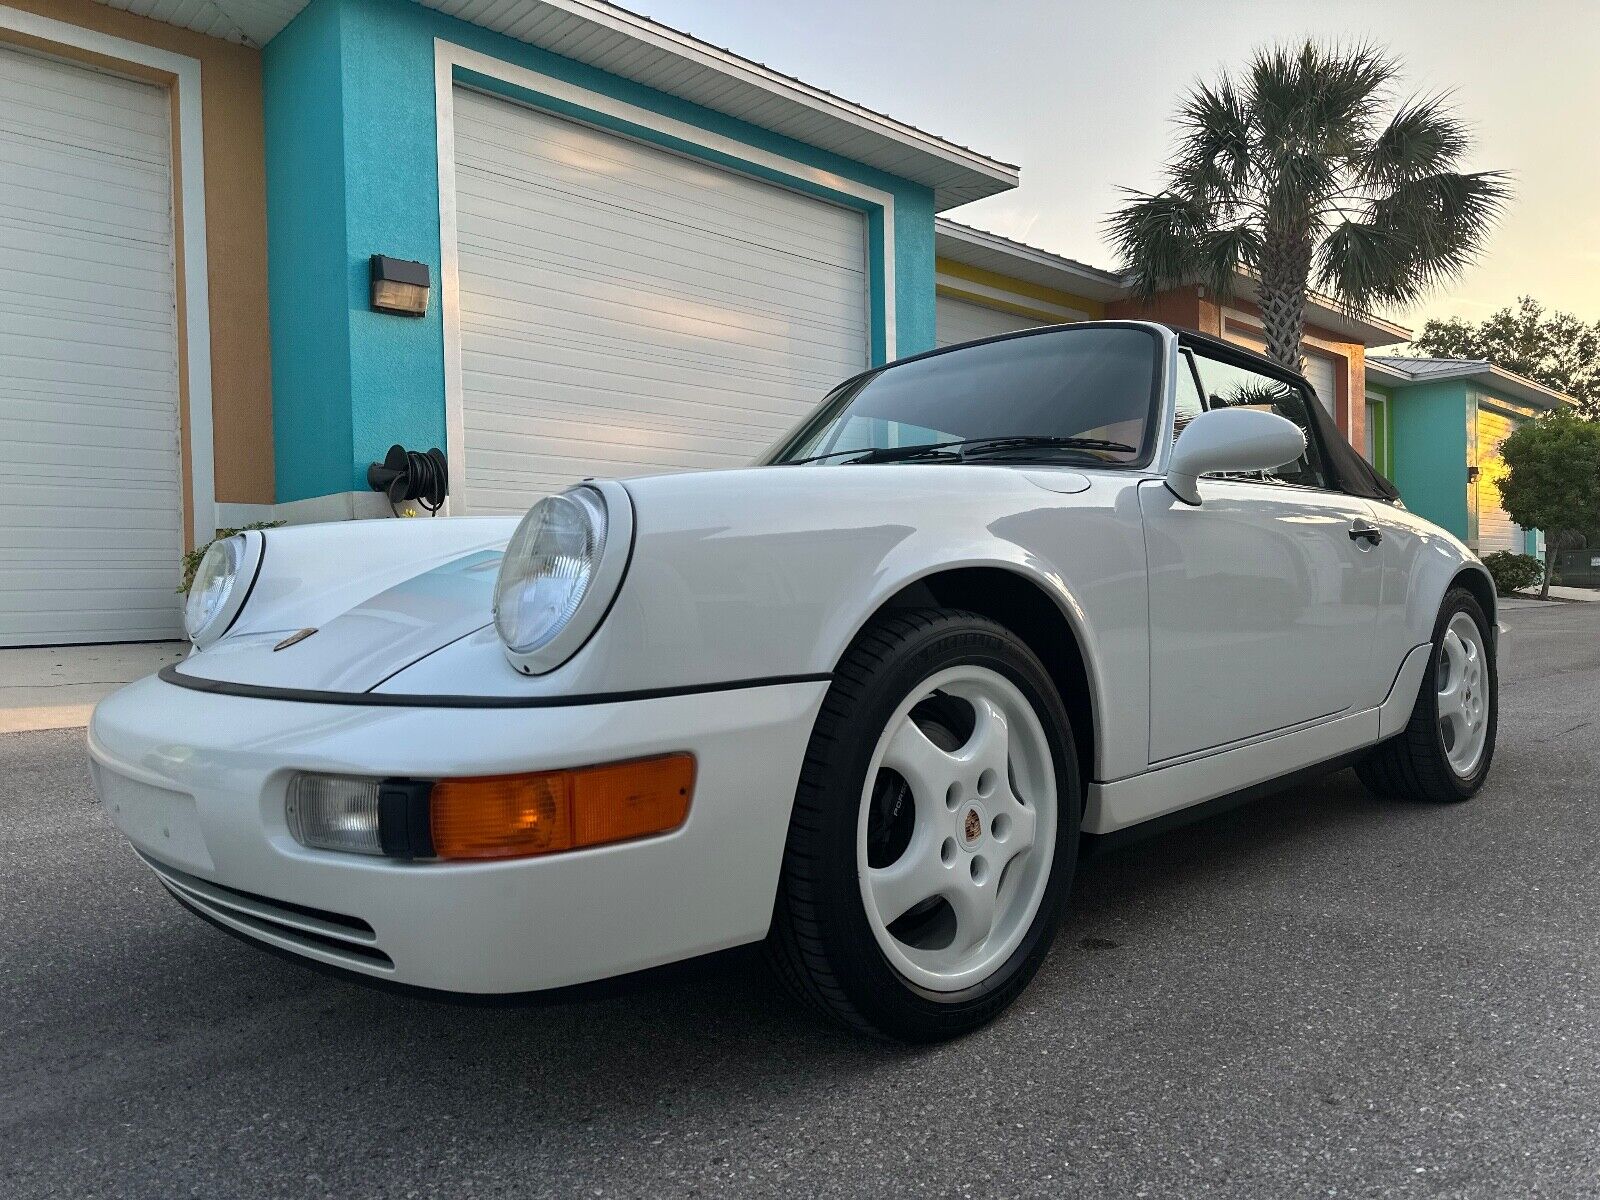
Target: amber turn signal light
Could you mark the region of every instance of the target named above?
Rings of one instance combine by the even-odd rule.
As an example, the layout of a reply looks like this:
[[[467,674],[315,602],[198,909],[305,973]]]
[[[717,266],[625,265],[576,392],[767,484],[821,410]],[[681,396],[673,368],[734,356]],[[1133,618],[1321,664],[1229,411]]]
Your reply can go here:
[[[500,859],[532,856],[616,842],[672,831],[684,822],[692,794],[696,762],[690,754],[682,753],[599,766],[528,774],[440,780],[431,787],[430,824],[435,855],[443,859]]]

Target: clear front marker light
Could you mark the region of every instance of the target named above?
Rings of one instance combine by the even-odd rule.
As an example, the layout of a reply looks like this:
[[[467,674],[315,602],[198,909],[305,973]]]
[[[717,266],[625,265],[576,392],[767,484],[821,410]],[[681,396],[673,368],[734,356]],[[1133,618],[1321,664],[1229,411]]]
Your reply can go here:
[[[302,774],[291,780],[286,805],[286,816],[289,829],[296,841],[310,848],[379,855],[384,853],[380,830],[380,781],[375,779],[322,775]]]

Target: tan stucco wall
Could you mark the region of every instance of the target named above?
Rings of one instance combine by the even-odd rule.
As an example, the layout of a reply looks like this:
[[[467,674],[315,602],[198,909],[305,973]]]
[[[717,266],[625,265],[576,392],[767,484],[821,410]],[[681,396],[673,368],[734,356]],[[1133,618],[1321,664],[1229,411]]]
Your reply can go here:
[[[212,397],[216,498],[219,502],[270,503],[274,500],[273,445],[267,299],[263,114],[260,51],[129,14],[89,0],[3,0],[7,5],[80,27],[192,57],[200,61],[207,220],[207,274],[210,296]],[[15,37],[14,42],[93,62],[103,61],[68,47],[49,47]],[[187,412],[185,408],[185,455],[187,459]]]

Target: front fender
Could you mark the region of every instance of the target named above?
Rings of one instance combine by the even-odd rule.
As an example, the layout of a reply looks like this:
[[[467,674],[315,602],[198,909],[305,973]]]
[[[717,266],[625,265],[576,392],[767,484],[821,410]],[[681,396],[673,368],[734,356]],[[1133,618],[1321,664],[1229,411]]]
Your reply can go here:
[[[826,676],[864,625],[899,592],[935,574],[976,567],[1006,570],[1032,582],[1056,604],[1077,639],[1091,677],[1097,714],[1115,714],[1102,745],[1124,749],[1133,769],[1143,768],[1148,708],[1148,650],[1142,537],[1136,507],[1121,502],[1127,479],[1104,480],[1071,496],[1040,486],[1021,472],[999,467],[885,467],[773,468],[627,480],[636,506],[633,556],[613,609],[589,643],[571,661],[546,675],[528,678],[510,669],[492,627],[453,642],[377,686],[378,692],[408,695],[467,694],[526,698],[611,695]]]

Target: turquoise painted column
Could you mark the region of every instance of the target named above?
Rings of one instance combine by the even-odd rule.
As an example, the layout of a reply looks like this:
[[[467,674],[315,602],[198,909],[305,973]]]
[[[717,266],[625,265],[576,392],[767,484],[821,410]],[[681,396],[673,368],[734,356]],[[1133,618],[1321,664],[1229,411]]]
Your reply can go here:
[[[298,15],[263,51],[263,78],[276,499],[280,502],[349,491],[353,450],[349,330],[346,297],[345,189],[341,59],[342,35],[337,4],[318,0]]]

